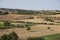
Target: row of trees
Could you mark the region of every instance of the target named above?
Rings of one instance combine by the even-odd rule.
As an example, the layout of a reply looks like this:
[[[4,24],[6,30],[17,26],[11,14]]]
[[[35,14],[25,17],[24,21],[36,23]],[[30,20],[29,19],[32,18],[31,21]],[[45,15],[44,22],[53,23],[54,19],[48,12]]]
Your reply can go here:
[[[32,26],[32,24],[31,23],[25,23],[25,25],[21,24],[20,25],[12,25],[9,21],[5,21],[5,22],[3,22],[3,24],[0,24],[0,30],[3,30],[3,29],[8,29],[8,28],[11,28],[14,27],[14,28],[16,27],[16,28],[26,28],[29,31],[31,28],[30,26]],[[34,24],[33,25],[34,25]]]
[[[40,14],[49,15],[53,15],[60,14],[60,12],[59,14],[60,10],[42,10],[38,11],[32,10],[28,10],[18,9],[14,9],[4,8],[0,8],[0,10],[8,11],[8,12],[20,14]]]

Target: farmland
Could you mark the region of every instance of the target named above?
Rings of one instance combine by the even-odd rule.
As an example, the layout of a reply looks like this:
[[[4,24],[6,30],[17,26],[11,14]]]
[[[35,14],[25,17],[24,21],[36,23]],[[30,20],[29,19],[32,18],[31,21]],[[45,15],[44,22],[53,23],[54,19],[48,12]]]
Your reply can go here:
[[[27,40],[27,38],[32,37],[33,38],[34,37],[38,37],[43,36],[56,34],[60,33],[60,13],[59,15],[60,11],[59,10],[56,14],[56,11],[50,12],[52,11],[42,11],[44,12],[40,11],[34,11],[28,10],[30,11],[22,10],[18,10],[20,11],[16,10],[14,11],[13,9],[12,11],[8,11],[8,14],[3,14],[0,15],[0,37],[5,34],[7,35],[14,31],[17,35],[18,35],[19,39],[23,40]],[[2,12],[3,13],[3,11],[5,11],[8,9],[2,10],[1,8],[0,11],[2,11]],[[11,9],[10,8],[10,10],[11,10]],[[21,13],[21,11],[22,11],[22,12]],[[18,14],[18,12],[19,12],[19,13]],[[28,15],[28,13],[29,13],[29,14]],[[30,15],[30,13],[31,13],[31,14]],[[46,38],[46,40],[47,40],[47,39]]]

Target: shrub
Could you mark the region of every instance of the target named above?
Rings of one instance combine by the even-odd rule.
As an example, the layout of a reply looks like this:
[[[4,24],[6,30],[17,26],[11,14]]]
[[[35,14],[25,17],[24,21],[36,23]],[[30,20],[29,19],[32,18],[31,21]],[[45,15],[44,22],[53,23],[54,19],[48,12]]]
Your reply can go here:
[[[10,38],[10,40],[18,40],[18,36],[17,35],[14,31],[8,35]]]
[[[15,21],[15,23],[26,23],[23,21]]]
[[[7,27],[8,26],[10,26],[10,22],[8,21],[6,21],[2,24]]]
[[[50,29],[50,27],[47,28]]]
[[[30,29],[31,31],[31,27],[27,27],[28,32]]]
[[[46,18],[45,20],[48,21],[54,22],[54,20]]]
[[[34,19],[34,17],[30,17],[27,19]]]
[[[7,40],[7,35],[5,34],[2,36],[1,36],[0,40]]]
[[[5,34],[2,36],[1,36],[0,40],[18,40],[19,39],[16,33],[13,31],[13,32],[7,35]]]
[[[1,30],[9,28],[10,27],[0,27]]]
[[[2,26],[1,22],[0,25],[1,26]]]
[[[17,28],[24,28],[24,25],[17,25]]]

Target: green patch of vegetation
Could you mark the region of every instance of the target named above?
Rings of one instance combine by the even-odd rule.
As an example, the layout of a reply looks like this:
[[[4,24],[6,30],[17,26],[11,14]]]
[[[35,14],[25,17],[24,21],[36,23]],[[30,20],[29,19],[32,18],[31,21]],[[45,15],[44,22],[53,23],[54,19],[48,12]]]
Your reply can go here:
[[[19,21],[15,21],[18,23],[19,22],[21,24],[13,24],[9,21],[4,21],[3,24],[0,24],[0,27],[1,31],[3,29],[15,28],[25,28],[36,25],[37,24],[39,23],[29,22]]]
[[[30,19],[34,19],[34,17],[29,17],[31,18],[27,18]]]
[[[5,34],[1,36],[0,40],[19,40],[19,38],[15,32],[13,30],[13,32],[7,35]]]
[[[29,22],[20,21],[21,24],[16,25],[18,24],[15,25],[13,24],[10,26],[20,28],[24,28],[36,25],[37,24],[39,23]]]
[[[8,21],[4,21],[3,24],[0,24],[0,30],[6,29],[10,28],[10,22]]]
[[[2,26],[1,22],[0,24],[0,28]]]
[[[55,34],[49,35],[44,36],[45,40],[60,40],[60,32],[59,34]]]
[[[26,23],[23,21],[16,21],[13,23]]]
[[[52,19],[45,18],[47,19],[44,20],[54,22],[54,20]]]
[[[17,28],[25,28],[25,25],[17,25]]]
[[[5,21],[4,23],[3,21],[3,25],[7,27],[8,26],[10,26],[10,22],[9,21]]]
[[[26,26],[30,25],[31,26],[36,25],[38,23],[30,22],[26,22]]]
[[[44,40],[44,37],[34,37],[32,38],[30,37],[26,40]]]
[[[56,34],[53,34],[40,37],[30,37],[26,40],[60,40],[60,33]]]

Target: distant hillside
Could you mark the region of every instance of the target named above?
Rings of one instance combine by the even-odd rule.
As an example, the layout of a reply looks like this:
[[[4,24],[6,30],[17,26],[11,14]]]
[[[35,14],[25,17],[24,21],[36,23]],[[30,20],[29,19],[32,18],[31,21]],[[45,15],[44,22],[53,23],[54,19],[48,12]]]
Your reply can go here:
[[[7,12],[13,14],[29,14],[27,15],[38,14],[49,15],[53,15],[60,14],[60,10],[41,10],[37,11],[33,10],[28,10],[18,9],[14,9],[4,8],[0,8],[0,11],[3,13]]]

